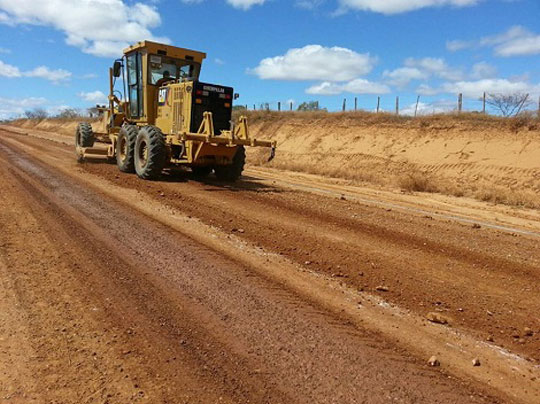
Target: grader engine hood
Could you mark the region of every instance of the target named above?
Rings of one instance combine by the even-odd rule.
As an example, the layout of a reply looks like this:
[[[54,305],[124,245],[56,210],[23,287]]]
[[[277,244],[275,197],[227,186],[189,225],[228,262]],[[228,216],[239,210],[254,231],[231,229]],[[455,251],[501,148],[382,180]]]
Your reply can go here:
[[[194,82],[192,94],[193,99],[192,101],[191,132],[197,132],[200,127],[203,120],[203,116],[204,112],[211,112],[213,116],[214,127],[216,135],[220,134],[222,130],[229,130],[231,126],[233,93],[233,88],[216,85],[200,82]]]

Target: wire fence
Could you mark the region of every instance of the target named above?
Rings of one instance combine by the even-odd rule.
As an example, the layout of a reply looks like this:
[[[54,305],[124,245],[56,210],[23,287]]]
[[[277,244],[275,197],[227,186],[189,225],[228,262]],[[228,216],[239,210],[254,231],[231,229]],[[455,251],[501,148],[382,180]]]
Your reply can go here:
[[[427,96],[416,96],[411,100],[411,96],[403,97],[375,96],[371,98],[365,97],[346,97],[341,100],[341,106],[333,109],[334,112],[358,111],[381,113],[392,113],[397,115],[416,116],[422,116],[446,113],[453,113],[472,112],[495,115],[506,115],[499,107],[493,106],[493,95],[485,93],[476,98],[466,97],[461,93],[454,99],[449,98],[439,99]],[[299,103],[289,100],[240,105],[236,108],[251,110],[286,111],[327,110],[323,103],[317,100]],[[540,96],[536,102],[527,94],[515,103],[514,108],[509,109],[513,112],[506,116],[514,116],[522,113],[535,114],[540,118]]]

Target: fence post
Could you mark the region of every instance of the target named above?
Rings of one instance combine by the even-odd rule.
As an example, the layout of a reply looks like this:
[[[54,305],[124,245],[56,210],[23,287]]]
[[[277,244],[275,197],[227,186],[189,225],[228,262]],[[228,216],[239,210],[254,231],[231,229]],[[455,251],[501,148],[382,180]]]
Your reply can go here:
[[[253,105],[253,109],[255,112],[256,108],[256,106],[254,103]]]
[[[248,105],[246,103],[245,108],[247,111],[248,109]]]
[[[345,112],[346,108],[346,98],[344,98],[343,102],[342,111]]]
[[[294,110],[293,109],[293,103],[291,100],[290,105],[290,111]]]
[[[379,113],[380,107],[380,96],[378,96],[377,101],[377,105],[376,112]]]
[[[463,95],[461,92],[458,97],[458,113],[460,113],[462,112],[463,102]]]
[[[399,96],[396,96],[396,107],[395,111],[396,115],[399,115]]]
[[[414,116],[416,117],[417,116],[418,108],[420,97],[420,95],[418,95],[417,98],[416,106],[415,108],[415,112]]]
[[[357,111],[357,97],[355,97],[354,102],[354,110]]]
[[[486,92],[484,92],[483,95],[483,107],[482,111],[484,115],[486,112]]]
[[[278,110],[280,113],[281,109],[281,102],[278,102]]]

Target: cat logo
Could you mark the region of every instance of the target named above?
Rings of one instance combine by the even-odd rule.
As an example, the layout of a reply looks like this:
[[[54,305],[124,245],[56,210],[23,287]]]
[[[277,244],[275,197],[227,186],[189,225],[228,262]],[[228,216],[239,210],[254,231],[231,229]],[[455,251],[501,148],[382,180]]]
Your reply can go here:
[[[167,103],[169,88],[162,88],[159,90],[158,101],[158,105],[160,105],[161,106],[166,104]]]

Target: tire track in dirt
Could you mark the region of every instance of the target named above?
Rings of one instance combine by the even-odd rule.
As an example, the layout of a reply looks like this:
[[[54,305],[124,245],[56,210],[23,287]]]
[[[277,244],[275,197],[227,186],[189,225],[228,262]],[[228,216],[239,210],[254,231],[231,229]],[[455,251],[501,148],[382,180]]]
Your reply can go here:
[[[398,215],[394,212],[388,213],[384,210],[363,207],[360,215],[362,228],[356,230],[348,218],[351,209],[358,208],[346,201],[337,201],[326,198],[317,198],[306,201],[306,195],[296,192],[292,193],[273,188],[259,188],[258,184],[249,182],[243,183],[238,187],[223,187],[211,182],[205,184],[188,182],[189,178],[184,176],[169,178],[172,182],[146,183],[140,181],[132,176],[120,175],[110,166],[88,164],[85,168],[97,170],[96,173],[129,190],[134,188],[149,194],[162,203],[171,204],[171,200],[178,203],[175,208],[225,230],[231,230],[231,223],[220,220],[232,216],[235,227],[238,220],[246,220],[237,226],[245,232],[235,233],[242,238],[251,239],[260,243],[264,236],[264,228],[271,218],[278,218],[271,229],[273,233],[269,239],[283,241],[291,251],[281,251],[285,256],[294,258],[295,249],[301,253],[304,246],[316,247],[319,240],[307,239],[307,243],[300,243],[298,237],[300,231],[294,232],[294,225],[287,226],[287,222],[302,224],[303,213],[307,224],[311,221],[316,225],[303,230],[308,234],[318,231],[329,232],[328,228],[334,226],[338,229],[360,233],[366,233],[368,237],[388,238],[389,234],[371,234],[378,228],[384,230],[385,226],[378,221],[383,216],[388,216],[388,222],[406,232],[409,225],[420,241],[424,238],[428,241],[439,236],[443,238],[448,237],[443,230],[451,230],[452,243],[463,238],[462,249],[469,249],[467,236],[471,233],[470,227],[452,225],[447,223],[439,223],[428,218],[417,218]],[[473,231],[482,241],[476,248],[481,250],[499,236],[497,232],[494,239],[492,232],[487,232]],[[319,210],[302,212],[301,206],[317,206]],[[411,248],[412,252],[422,249],[422,242],[415,242]],[[426,234],[418,231],[418,225],[425,226],[426,220],[429,224]],[[448,311],[446,304],[435,304],[435,310]],[[350,284],[351,279],[336,273],[343,282]],[[381,295],[393,300],[392,291]],[[288,237],[281,232],[284,228],[293,234]],[[515,258],[519,264],[524,257],[518,254]],[[53,159],[67,167],[64,159]],[[529,276],[532,272],[526,269],[521,275]],[[491,256],[498,249],[492,248],[487,256]],[[270,211],[265,220],[265,215],[256,212]],[[345,220],[337,212],[346,212]],[[500,279],[492,279],[487,283],[497,283]],[[375,220],[375,227],[365,226]],[[295,261],[303,263],[302,254]],[[241,206],[245,213],[238,212],[237,206]],[[387,275],[387,269],[383,267],[379,270]],[[322,268],[321,272],[329,272],[331,268]],[[519,247],[509,246],[519,252]],[[40,144],[28,139],[28,143]],[[186,210],[193,207],[198,207],[193,211]],[[499,295],[501,301],[506,300]],[[425,290],[420,294],[425,296]],[[433,305],[436,301],[428,303]],[[434,246],[430,245],[425,250]]]
[[[223,187],[215,183],[194,183],[185,176],[164,178],[165,182],[143,183],[136,177],[118,173],[114,166],[86,164],[84,170],[103,177],[116,184],[144,192],[186,214],[200,219],[205,223],[230,231],[268,250],[277,252],[313,270],[339,278],[347,285],[377,294],[385,299],[423,314],[437,310],[450,318],[454,326],[462,326],[476,333],[479,339],[491,338],[505,347],[540,361],[540,338],[523,336],[525,326],[540,331],[540,300],[534,285],[540,284],[540,240],[438,221],[430,217],[418,217],[359,206],[354,203],[272,188],[259,188],[256,183],[245,182],[236,187]],[[388,286],[388,292],[377,292],[378,286]]]
[[[128,209],[122,207],[33,162],[3,148],[8,155],[3,164],[12,167],[6,178],[13,178],[17,199],[6,202],[14,209],[3,219],[9,221],[30,214],[38,224],[31,234],[37,234],[48,243],[28,244],[28,232],[17,233],[18,222],[12,223],[12,231],[6,232],[9,242],[5,251],[8,270],[18,276],[20,258],[26,256],[32,272],[17,281],[28,285],[19,291],[36,324],[46,323],[39,336],[33,336],[36,347],[49,340],[54,344],[37,364],[44,369],[35,376],[50,399],[61,398],[67,402],[96,401],[110,398],[137,401],[144,395],[156,402],[167,402],[177,395],[186,401],[215,402],[218,395],[237,402],[388,402],[414,402],[483,401],[470,388],[407,357],[376,335],[356,328],[325,310],[312,305],[243,267]],[[114,348],[103,351],[110,343],[109,328],[124,336],[114,346],[117,350],[126,347],[135,358],[129,373],[136,372],[124,385],[116,365],[130,366]],[[54,332],[67,322],[73,337],[62,344]],[[73,378],[69,363],[80,362],[79,377]],[[56,377],[46,378],[45,370],[52,362]],[[95,385],[97,374],[116,376],[97,380],[102,384]],[[44,307],[35,304],[35,299],[46,299]],[[66,364],[65,349],[74,355]]]

